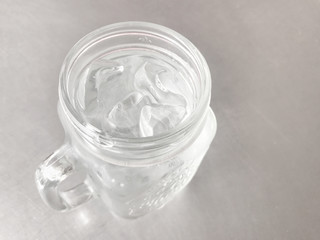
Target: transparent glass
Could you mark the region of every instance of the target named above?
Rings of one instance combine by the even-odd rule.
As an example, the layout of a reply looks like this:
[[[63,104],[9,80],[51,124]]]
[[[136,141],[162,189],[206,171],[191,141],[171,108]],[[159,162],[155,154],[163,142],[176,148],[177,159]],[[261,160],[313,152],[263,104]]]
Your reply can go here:
[[[216,133],[216,119],[209,105],[211,94],[211,78],[209,69],[204,58],[194,45],[188,40],[174,31],[159,25],[141,22],[126,22],[106,26],[95,31],[82,38],[69,52],[63,64],[60,75],[58,111],[60,119],[65,131],[65,143],[42,163],[36,171],[36,183],[41,196],[46,203],[53,208],[61,211],[71,209],[80,205],[93,197],[101,198],[113,214],[128,218],[133,218],[141,216],[155,209],[159,209],[172,199],[176,194],[188,184],[195,174]],[[87,122],[75,105],[75,86],[79,80],[78,76],[88,64],[109,52],[125,50],[129,48],[138,48],[147,51],[156,51],[169,57],[178,64],[184,64],[184,68],[188,73],[193,84],[195,104],[191,114],[179,125],[162,134],[150,137],[132,138],[113,137]]]

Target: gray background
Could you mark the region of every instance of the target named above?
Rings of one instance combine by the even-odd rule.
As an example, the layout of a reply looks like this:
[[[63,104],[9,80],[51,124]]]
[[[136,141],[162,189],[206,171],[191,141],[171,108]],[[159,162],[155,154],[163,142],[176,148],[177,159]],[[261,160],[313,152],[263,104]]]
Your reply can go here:
[[[320,2],[315,0],[269,0],[153,1],[125,0],[109,1],[12,1],[0,0],[0,7],[0,161],[0,239],[78,239],[149,239],[158,240],[169,239],[320,239],[320,146],[320,71]],[[62,143],[64,134],[56,113],[58,78],[60,67],[67,52],[77,40],[89,32],[104,25],[126,20],[142,20],[162,24],[183,34],[197,46],[206,58],[213,74],[212,106],[218,118],[218,133],[193,182],[166,207],[143,218],[134,221],[113,218],[96,199],[74,211],[66,213],[55,212],[44,205],[37,192],[34,182],[34,171],[44,158]]]

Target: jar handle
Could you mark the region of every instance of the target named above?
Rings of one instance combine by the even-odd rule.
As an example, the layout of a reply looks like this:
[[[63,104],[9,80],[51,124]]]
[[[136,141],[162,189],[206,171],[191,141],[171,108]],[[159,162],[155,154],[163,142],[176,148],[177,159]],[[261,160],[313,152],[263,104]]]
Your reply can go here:
[[[68,143],[61,146],[61,147],[48,157],[45,160],[37,169],[35,175],[37,187],[42,198],[46,204],[56,210],[62,211],[69,210],[86,202],[92,198],[93,194],[93,190],[89,183],[89,177],[85,168],[77,161],[73,150]],[[72,187],[64,191],[61,185],[66,179],[70,179],[74,180],[82,175],[81,181],[77,180],[76,186],[74,182]]]

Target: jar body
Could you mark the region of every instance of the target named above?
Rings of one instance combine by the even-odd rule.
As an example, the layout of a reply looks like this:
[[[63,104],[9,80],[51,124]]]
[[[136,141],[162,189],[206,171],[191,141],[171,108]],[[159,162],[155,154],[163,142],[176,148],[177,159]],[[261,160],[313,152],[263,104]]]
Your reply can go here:
[[[178,146],[167,146],[167,148],[173,148],[174,154],[169,156],[154,157],[148,161],[154,163],[143,165],[118,165],[113,163],[122,160],[122,156],[126,153],[111,156],[107,150],[98,153],[94,148],[90,148],[88,144],[75,130],[68,122],[62,109],[58,107],[60,119],[65,130],[66,140],[73,150],[74,153],[75,165],[83,165],[87,172],[90,184],[96,196],[100,198],[106,205],[113,214],[127,218],[133,218],[141,216],[153,210],[161,208],[168,202],[181,190],[188,184],[195,174],[214,137],[216,130],[216,119],[210,107],[207,110],[202,121],[192,134],[188,135],[188,139]],[[130,161],[139,161],[139,159],[133,159]]]

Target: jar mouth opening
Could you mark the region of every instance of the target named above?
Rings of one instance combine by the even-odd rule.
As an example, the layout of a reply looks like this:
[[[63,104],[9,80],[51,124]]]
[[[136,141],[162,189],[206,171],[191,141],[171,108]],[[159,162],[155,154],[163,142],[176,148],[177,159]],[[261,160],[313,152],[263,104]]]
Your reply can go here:
[[[210,71],[205,59],[197,48],[187,39],[175,31],[160,25],[144,22],[123,22],[105,26],[94,31],[88,34],[78,41],[72,48],[67,55],[63,63],[60,74],[59,85],[59,97],[62,108],[68,119],[80,134],[91,142],[105,146],[120,147],[128,147],[129,142],[134,149],[140,146],[146,148],[148,145],[153,147],[170,143],[170,140],[174,141],[174,139],[179,138],[190,131],[193,126],[200,122],[210,102],[211,80]],[[153,136],[134,138],[110,136],[98,128],[87,122],[83,116],[75,107],[72,103],[73,101],[68,91],[68,82],[70,77],[70,73],[73,67],[77,64],[77,60],[83,55],[85,51],[91,47],[96,43],[106,38],[119,34],[125,35],[134,32],[156,35],[158,37],[164,38],[180,47],[184,52],[193,62],[195,67],[197,79],[192,79],[201,82],[199,99],[195,108],[186,119],[175,127],[163,133]]]

